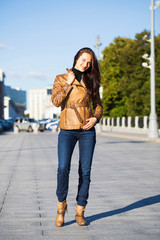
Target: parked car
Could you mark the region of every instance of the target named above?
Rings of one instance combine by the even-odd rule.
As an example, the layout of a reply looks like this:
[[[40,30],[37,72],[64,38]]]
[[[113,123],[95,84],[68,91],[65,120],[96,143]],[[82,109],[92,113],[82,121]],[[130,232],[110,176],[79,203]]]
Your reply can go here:
[[[39,122],[37,122],[39,126],[38,129],[39,131],[43,132],[45,129],[45,124],[38,121]]]
[[[52,126],[55,125],[59,125],[59,118],[53,118],[55,119],[51,119],[49,120],[51,121],[46,124],[46,128],[47,130],[51,130]]]
[[[49,131],[53,131],[53,130],[57,132],[59,128],[60,120],[61,119],[57,119],[51,122],[46,125],[46,129],[51,130]]]
[[[3,128],[3,130],[8,130],[14,125],[12,124],[7,120],[3,119],[0,119],[0,123]]]
[[[8,124],[9,129],[13,128],[14,121],[11,117],[10,119],[5,120]]]
[[[46,128],[46,126],[50,121],[51,123],[51,119],[50,118],[46,119],[42,119],[37,122],[41,125],[41,129],[43,129],[43,132]],[[40,129],[40,131],[41,131],[41,130]]]
[[[3,127],[0,122],[0,132],[4,131],[3,130]]]
[[[37,128],[37,130],[39,126],[38,124],[34,119],[30,118],[16,118],[15,122],[14,123],[14,130],[16,129],[18,132],[22,130],[27,130],[25,131],[31,132],[35,129]]]

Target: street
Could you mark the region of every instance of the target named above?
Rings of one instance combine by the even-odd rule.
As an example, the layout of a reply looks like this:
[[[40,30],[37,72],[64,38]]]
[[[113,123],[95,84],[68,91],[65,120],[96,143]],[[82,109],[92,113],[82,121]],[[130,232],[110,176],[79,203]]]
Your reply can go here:
[[[85,212],[85,216],[88,223],[87,227],[79,227],[75,221],[75,212],[78,177],[78,149],[77,145],[73,154],[70,178],[69,192],[67,200],[68,206],[68,211],[65,216],[65,225],[61,228],[57,228],[54,223],[57,210],[56,185],[57,163],[57,133],[46,132],[35,134],[34,133],[22,132],[15,134],[11,132],[0,135],[0,240],[38,240],[42,239],[53,240],[82,240],[160,240],[160,143],[131,140],[97,135],[97,142],[93,161],[89,201]]]

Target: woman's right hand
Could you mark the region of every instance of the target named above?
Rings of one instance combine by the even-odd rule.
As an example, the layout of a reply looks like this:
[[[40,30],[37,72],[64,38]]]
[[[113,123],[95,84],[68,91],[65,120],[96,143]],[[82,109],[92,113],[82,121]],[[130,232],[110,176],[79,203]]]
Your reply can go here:
[[[72,84],[75,79],[75,75],[71,70],[68,74],[68,78],[67,83],[71,85],[72,85]]]

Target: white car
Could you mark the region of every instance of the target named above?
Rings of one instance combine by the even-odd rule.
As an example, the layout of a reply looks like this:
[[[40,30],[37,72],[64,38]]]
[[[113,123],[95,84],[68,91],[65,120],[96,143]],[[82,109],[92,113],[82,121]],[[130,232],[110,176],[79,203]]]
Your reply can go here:
[[[18,131],[25,130],[29,132],[31,132],[34,131],[37,127],[37,130],[39,126],[35,120],[31,118],[17,118],[14,123],[14,130],[20,132]]]

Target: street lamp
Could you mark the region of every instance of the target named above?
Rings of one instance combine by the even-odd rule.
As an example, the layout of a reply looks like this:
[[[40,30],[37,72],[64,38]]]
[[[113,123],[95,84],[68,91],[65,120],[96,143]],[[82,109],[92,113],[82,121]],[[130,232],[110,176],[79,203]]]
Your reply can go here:
[[[144,38],[145,39],[150,42],[151,48],[151,54],[149,58],[148,55],[149,54],[144,54],[142,57],[150,62],[149,63],[142,63],[142,66],[145,67],[150,68],[150,99],[151,107],[149,119],[149,132],[148,136],[151,138],[157,138],[158,136],[158,131],[157,120],[155,98],[155,58],[154,39],[154,10],[158,7],[160,6],[160,1],[157,1],[155,7],[154,4],[154,0],[151,0],[151,39],[147,40],[145,35]]]
[[[97,57],[98,61],[102,59],[100,58],[99,53],[99,48],[102,44],[100,41],[99,35],[97,35],[96,42],[97,43],[93,46],[96,48],[97,52]]]
[[[158,8],[159,6],[160,8],[160,1],[157,1],[155,6],[154,9]]]

